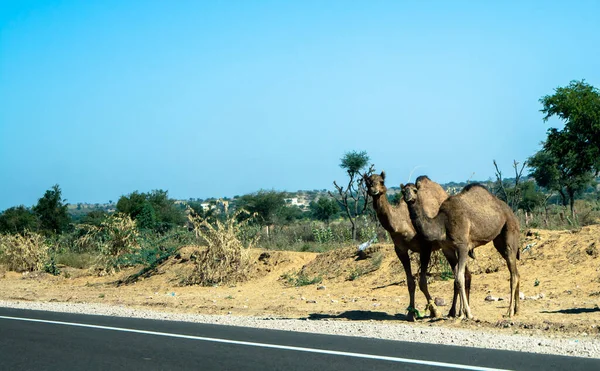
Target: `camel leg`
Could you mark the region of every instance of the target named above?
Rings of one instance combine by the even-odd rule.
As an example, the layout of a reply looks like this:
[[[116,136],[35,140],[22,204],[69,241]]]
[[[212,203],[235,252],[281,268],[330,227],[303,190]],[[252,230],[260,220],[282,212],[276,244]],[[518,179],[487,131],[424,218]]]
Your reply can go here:
[[[454,274],[456,274],[456,268],[458,261],[458,259],[455,251],[450,249],[443,249],[444,256],[445,256]],[[459,292],[458,287],[454,284],[454,289],[452,305],[450,310],[448,314],[449,317],[457,317],[457,307],[459,300]],[[465,288],[466,292],[467,300],[470,300],[471,274],[467,266],[465,266]]]
[[[412,274],[410,262],[410,258],[407,250],[403,250],[396,246],[395,247],[395,251],[403,266],[406,274],[407,286],[408,286],[410,305],[409,303],[409,308],[415,309],[415,294],[416,284],[414,278]],[[414,311],[409,310],[408,317],[408,321],[413,322],[415,321],[415,316]]]
[[[469,249],[469,245],[465,243],[456,244],[457,248],[458,262],[457,266],[455,270],[455,288],[459,291],[461,302],[461,309],[462,315],[466,316],[467,319],[473,319],[469,304],[465,286],[465,276],[466,266],[468,255]]]
[[[494,245],[498,252],[502,255],[506,262],[510,275],[510,291],[511,289],[509,309],[507,314],[510,318],[518,313],[519,303],[519,294],[520,278],[516,264],[519,246],[519,235],[518,231],[511,231],[510,228],[505,227],[501,234],[494,240]]]
[[[426,275],[430,260],[432,251],[431,250],[431,246],[428,244],[421,244],[420,261],[420,268],[419,285],[420,289],[426,297],[427,303],[427,308],[430,312],[432,317],[436,318],[440,317],[439,312],[428,290],[427,277]]]

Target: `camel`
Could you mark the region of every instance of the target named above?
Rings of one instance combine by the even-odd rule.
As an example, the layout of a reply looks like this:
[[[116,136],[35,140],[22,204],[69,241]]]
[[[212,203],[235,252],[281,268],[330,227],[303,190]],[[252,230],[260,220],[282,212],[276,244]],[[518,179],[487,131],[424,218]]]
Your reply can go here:
[[[418,234],[411,221],[407,205],[402,198],[398,206],[391,206],[386,195],[387,191],[385,184],[385,174],[383,170],[380,175],[374,174],[367,176],[363,176],[369,194],[373,199],[373,205],[380,223],[389,234],[394,244],[395,251],[405,270],[410,301],[408,317],[408,321],[414,321],[416,309],[415,302],[415,281],[411,271],[410,259],[408,254],[409,250],[420,254],[420,269],[419,286],[427,300],[427,307],[433,317],[440,317],[439,312],[428,290],[426,274],[432,251],[441,249],[441,244],[427,241]],[[422,188],[425,212],[432,217],[437,215],[439,207],[448,196],[441,186],[434,182],[422,182]],[[452,250],[443,251],[445,256],[453,270],[458,262],[456,255]],[[448,316],[454,317],[459,291],[455,289],[452,308]],[[468,296],[470,289],[471,275],[467,268],[465,272],[466,290]]]
[[[416,179],[416,185],[411,183],[402,187],[404,199],[408,206],[411,219],[418,232],[424,236],[427,241],[434,242],[442,242],[444,250],[455,252],[458,257],[458,264],[454,272],[455,278],[455,287],[460,290],[461,306],[459,313],[469,319],[473,319],[465,287],[464,273],[466,269],[467,256],[470,250],[492,241],[496,249],[506,261],[510,276],[510,286],[511,292],[508,316],[512,317],[518,313],[519,301],[519,277],[516,262],[520,257],[519,243],[520,233],[519,222],[508,205],[493,195],[484,187],[478,184],[469,184],[458,194],[450,197],[442,203],[436,216],[432,217],[427,212],[428,200],[423,193],[419,184],[423,182],[430,182],[427,177],[423,176]]]

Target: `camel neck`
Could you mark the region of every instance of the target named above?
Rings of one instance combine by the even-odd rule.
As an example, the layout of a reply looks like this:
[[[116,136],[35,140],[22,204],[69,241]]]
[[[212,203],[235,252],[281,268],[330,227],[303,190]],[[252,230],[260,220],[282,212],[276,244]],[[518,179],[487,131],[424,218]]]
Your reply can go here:
[[[376,212],[379,220],[385,230],[393,232],[392,222],[391,224],[392,213],[391,206],[387,198],[386,193],[373,196],[373,205]]]
[[[421,201],[416,201],[418,202],[408,203],[408,209],[411,220],[416,230],[426,238],[426,239],[431,241],[436,240],[441,240],[444,233],[443,232],[441,227],[438,222],[439,218],[437,217],[432,219],[427,216],[421,203]]]
[[[410,239],[414,236],[415,232],[410,219],[408,212],[405,207],[393,206],[388,201],[386,194],[381,194],[373,197],[373,205],[380,223],[385,230],[394,234],[401,234],[405,239]]]

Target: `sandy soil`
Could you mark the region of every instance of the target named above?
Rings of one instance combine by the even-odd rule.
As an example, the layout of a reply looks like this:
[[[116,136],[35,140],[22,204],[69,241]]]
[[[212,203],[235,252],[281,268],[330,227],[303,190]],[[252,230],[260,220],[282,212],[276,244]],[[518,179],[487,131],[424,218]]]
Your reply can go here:
[[[57,277],[42,273],[24,273],[8,272],[0,266],[0,300],[113,304],[167,312],[267,316],[279,318],[303,318],[319,320],[378,321],[391,324],[404,323],[408,298],[404,273],[391,245],[379,244],[369,248],[367,259],[357,260],[355,246],[321,254],[256,250],[251,252],[253,263],[251,278],[248,282],[226,287],[181,286],[181,280],[193,270],[188,258],[194,247],[186,247],[178,258],[172,258],[159,267],[157,274],[128,285],[117,285],[118,281],[138,271],[133,267],[113,276],[99,277],[83,270],[63,268],[63,273]],[[504,317],[508,308],[508,301],[485,301],[487,295],[507,299],[509,291],[509,276],[504,261],[490,244],[476,249],[477,259],[469,261],[469,268],[474,272],[471,293],[471,308],[478,321],[422,318],[418,321],[429,325],[457,328],[476,328],[487,331],[543,335],[551,337],[583,337],[600,339],[600,224],[575,231],[554,231],[532,230],[522,240],[523,253],[518,267],[521,275],[521,291],[526,298],[521,303],[520,314],[512,319]],[[434,297],[442,298],[449,304],[451,300],[453,280],[443,280],[435,270],[431,278],[430,291]],[[321,276],[323,283],[297,287],[290,284],[289,278],[301,271],[309,278]],[[417,306],[422,310],[425,305],[424,296],[417,290]],[[446,314],[450,306],[442,306],[441,311]],[[415,261],[414,272],[418,269]]]

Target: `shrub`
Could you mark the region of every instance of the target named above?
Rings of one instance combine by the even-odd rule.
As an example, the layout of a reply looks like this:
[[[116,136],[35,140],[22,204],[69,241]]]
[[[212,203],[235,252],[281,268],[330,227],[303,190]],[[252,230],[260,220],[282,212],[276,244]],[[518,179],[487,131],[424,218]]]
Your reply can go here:
[[[252,220],[254,215],[239,222],[241,214],[250,214],[242,209],[226,218],[223,222],[216,220],[211,224],[205,219],[190,212],[188,218],[193,227],[197,237],[206,244],[206,249],[196,251],[192,256],[195,266],[192,274],[182,283],[190,285],[197,284],[205,286],[224,284],[234,284],[247,279],[250,265],[247,248],[255,246],[259,235],[252,238],[245,234],[246,245],[242,242],[241,237]]]
[[[56,264],[60,265],[64,265],[69,267],[81,269],[87,269],[93,267],[98,256],[87,253],[79,253],[68,251],[64,251],[55,255],[55,260]]]
[[[318,284],[322,282],[322,277],[319,276],[315,277],[310,277],[302,272],[296,273],[298,274],[288,273],[282,275],[282,278],[285,279],[287,284],[291,286],[295,286],[297,287],[310,285],[314,284]]]
[[[38,271],[43,269],[48,260],[48,246],[43,236],[36,233],[26,231],[22,234],[6,235],[0,235],[0,260],[7,265],[8,269],[19,272],[28,271]]]
[[[77,227],[84,233],[74,243],[80,247],[87,246],[86,250],[93,246],[100,252],[94,265],[98,269],[108,274],[112,274],[120,270],[123,266],[128,266],[133,264],[131,257],[135,252],[139,250],[139,233],[136,227],[136,222],[128,215],[119,213],[112,215],[101,222],[99,226],[87,225],[81,225]]]

